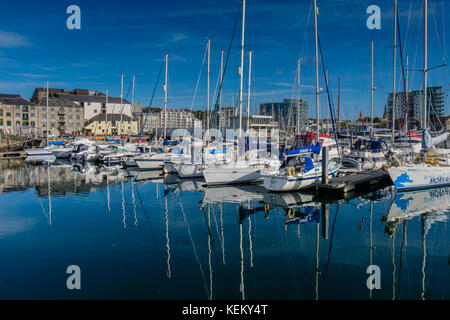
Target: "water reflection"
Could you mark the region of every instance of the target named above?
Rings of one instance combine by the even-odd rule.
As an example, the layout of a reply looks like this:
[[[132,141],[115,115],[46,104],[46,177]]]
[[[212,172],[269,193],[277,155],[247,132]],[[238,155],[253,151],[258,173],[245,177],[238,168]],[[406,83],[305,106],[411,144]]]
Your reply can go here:
[[[26,259],[30,249],[23,245],[30,239],[52,239],[52,247],[39,246],[44,259],[53,260],[56,248],[62,259],[85,261],[84,269],[94,268],[97,264],[108,263],[118,282],[115,286],[100,277],[90,279],[92,286],[83,292],[85,298],[133,298],[264,299],[446,299],[450,297],[448,282],[448,217],[450,202],[450,188],[395,194],[392,189],[385,189],[337,202],[319,201],[312,192],[269,193],[260,185],[205,187],[202,179],[181,180],[175,176],[164,176],[158,171],[130,171],[58,163],[37,166],[18,162],[1,166],[0,196],[6,205],[0,211],[0,254],[6,258],[0,265],[1,272],[17,268],[13,261],[19,259],[31,266],[39,262]],[[64,294],[56,282],[27,294],[12,285],[16,282],[40,282],[31,274],[10,275],[5,283],[12,282],[9,291],[0,290],[0,298],[57,297]],[[382,276],[382,290],[367,289],[368,265],[380,265]],[[35,194],[45,215],[45,221],[31,209],[33,198],[28,191]],[[83,250],[77,249],[74,257],[65,247],[79,248],[80,244]],[[47,263],[43,268],[49,272],[55,267]],[[37,220],[52,228],[50,234]],[[14,227],[26,220],[26,228]],[[128,269],[127,261],[132,261],[132,270]]]

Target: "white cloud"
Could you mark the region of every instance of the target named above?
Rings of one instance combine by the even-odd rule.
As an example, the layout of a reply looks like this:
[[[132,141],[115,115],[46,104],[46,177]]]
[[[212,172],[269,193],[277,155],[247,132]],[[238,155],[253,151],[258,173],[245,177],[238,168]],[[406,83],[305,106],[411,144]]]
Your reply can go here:
[[[172,42],[177,42],[188,38],[189,37],[185,34],[181,33],[177,33],[173,35],[169,41]]]
[[[24,47],[31,46],[31,43],[23,36],[17,33],[11,32],[1,31],[0,29],[0,48],[5,48]]]

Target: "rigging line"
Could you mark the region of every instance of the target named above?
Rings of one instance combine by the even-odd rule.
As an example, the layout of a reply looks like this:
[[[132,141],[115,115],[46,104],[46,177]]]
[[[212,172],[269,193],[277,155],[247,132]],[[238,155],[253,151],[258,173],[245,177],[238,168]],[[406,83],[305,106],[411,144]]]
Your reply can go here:
[[[406,105],[408,112],[409,107],[408,103],[409,98],[408,100],[406,89],[406,84],[405,71],[403,57],[403,53],[400,28],[400,23],[397,23],[397,31],[399,42],[398,47],[399,45],[400,53],[401,66],[403,83],[404,95],[404,100],[405,104],[402,103],[402,107],[400,121],[398,133],[399,137],[400,137],[402,127],[401,126],[401,125],[403,121],[403,115],[405,110],[403,110],[404,106]],[[397,21],[399,21],[399,18],[398,9],[396,13],[397,17]],[[406,123],[406,128],[408,128],[408,126]]]
[[[139,133],[139,138],[136,150],[137,151],[140,144],[141,138],[147,121],[148,115],[150,111],[152,104],[157,88],[160,78],[163,68],[165,64],[165,61],[163,60],[159,71],[157,79],[151,98],[146,115],[144,122],[141,129]]]
[[[403,255],[405,246],[406,236],[406,220],[403,221],[402,240],[400,249],[399,264],[398,277],[396,289],[397,293],[397,297],[400,297],[400,290],[401,274],[403,263]]]
[[[436,35],[438,41],[439,47],[440,48],[443,62],[444,63],[446,62],[445,53],[444,53],[440,37],[439,35],[437,22],[436,17],[433,13],[432,15],[434,24]]]
[[[195,244],[191,234],[190,225],[187,220],[182,201],[179,190],[177,193],[179,200],[180,204],[180,208],[182,212],[184,220],[186,226],[188,231],[188,235],[190,239],[193,249],[196,260],[199,265],[201,274],[204,282],[204,287],[207,294],[207,296],[209,296],[209,292],[207,287],[206,284],[206,280],[202,266],[200,261],[199,258]]]
[[[407,27],[405,38],[405,52],[409,51],[406,49],[408,48],[406,44],[408,43],[408,37],[411,23],[412,7],[412,0],[410,0],[409,9],[408,14]]]
[[[334,234],[335,226],[338,214],[340,208],[340,204],[337,204],[337,206],[334,219],[333,222],[331,234],[330,239],[330,243],[328,253],[328,257],[324,270],[324,275],[322,281],[322,287],[324,286],[326,278],[328,274],[328,268],[330,260],[332,247],[334,236]]]
[[[41,198],[38,195],[38,199],[44,215],[47,220],[48,221],[49,221],[49,217],[45,210],[43,205],[42,202]],[[31,180],[31,175],[27,164],[25,162],[25,167],[27,171],[30,182]],[[37,189],[36,183],[34,179],[33,180],[33,184],[35,189]]]
[[[139,202],[141,206],[143,211],[143,215],[149,226],[155,245],[158,250],[161,262],[163,262],[163,258],[162,253],[155,236],[147,211],[145,208],[143,200],[138,189],[138,188],[137,184],[135,190],[139,200]]]
[[[131,82],[127,92],[127,94],[125,98],[125,100],[127,99],[132,85],[132,82]],[[124,105],[123,101],[122,99],[122,104],[120,114],[121,114],[123,113]]]
[[[216,232],[220,241],[221,244],[222,242],[222,241],[219,230],[218,224],[215,213],[214,207],[211,209],[213,209],[212,212],[212,216],[213,216],[216,228]]]
[[[208,44],[206,46],[200,70],[197,81],[191,105],[190,111],[192,111],[194,105],[197,92],[199,84],[203,70],[207,53]]]
[[[445,17],[444,4],[444,0],[442,0],[441,5],[442,20],[443,38],[444,53],[447,52],[446,49],[446,40],[445,29],[446,31],[445,24]]]
[[[226,283],[220,268],[218,257],[214,243],[214,241],[212,235],[211,230],[208,226],[208,234],[211,235],[211,241],[212,247],[216,262],[217,268],[219,275],[221,278],[224,285],[224,289],[226,290]],[[207,220],[205,213],[205,210],[202,210],[203,216],[206,224],[208,225]]]
[[[334,106],[330,91],[329,90],[328,79],[326,75],[326,67],[325,69],[323,54],[319,35],[318,37],[318,41],[320,52],[320,53],[322,68],[324,75],[327,93],[327,97],[329,104],[331,123],[332,121],[333,134],[336,142],[336,146],[338,151],[339,158],[341,158],[341,151],[339,145],[338,139],[337,138],[337,134],[335,126],[334,110]]]
[[[236,16],[234,25],[231,39],[229,47],[227,53],[227,55],[223,71],[222,76],[220,83],[218,96],[217,96],[215,105],[217,106],[218,105],[223,86],[223,82],[226,72],[228,66],[229,58],[232,47],[233,42],[235,35],[241,11],[242,4],[242,0],[241,0],[239,5],[238,8]]]

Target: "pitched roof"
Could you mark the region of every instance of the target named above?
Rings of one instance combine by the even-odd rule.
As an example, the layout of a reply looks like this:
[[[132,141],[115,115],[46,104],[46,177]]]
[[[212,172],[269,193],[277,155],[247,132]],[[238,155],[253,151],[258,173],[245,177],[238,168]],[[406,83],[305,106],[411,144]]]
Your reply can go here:
[[[22,98],[20,95],[12,94],[0,94],[0,103],[7,105],[26,105],[30,106],[34,104],[27,100]]]
[[[49,88],[49,96],[60,98],[64,98],[68,100],[79,102],[89,102],[106,103],[106,96],[104,93],[97,91],[91,91],[87,89],[73,89],[75,90],[53,88]],[[36,88],[32,98],[36,103],[39,98],[39,94],[46,94],[46,88]],[[121,99],[118,97],[114,97],[108,96],[108,103],[112,103],[119,104]],[[131,104],[127,99],[123,98],[123,104]]]
[[[87,121],[87,125],[96,121],[106,121],[106,113],[101,113],[93,117]],[[121,119],[121,115],[119,114],[107,114],[108,123],[110,121],[120,121]],[[130,121],[133,119],[127,115],[126,114],[122,114],[122,121]]]

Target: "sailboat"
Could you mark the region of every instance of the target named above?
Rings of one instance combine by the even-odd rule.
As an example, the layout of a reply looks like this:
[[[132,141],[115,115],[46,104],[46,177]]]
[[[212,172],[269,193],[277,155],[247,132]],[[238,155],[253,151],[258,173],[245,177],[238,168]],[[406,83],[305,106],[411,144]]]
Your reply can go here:
[[[423,126],[422,143],[421,155],[412,162],[404,162],[401,166],[388,168],[389,175],[398,191],[441,187],[450,185],[450,163],[448,157],[449,153],[448,150],[441,150],[441,155],[436,157],[431,154],[434,146],[443,140],[443,137],[448,137],[448,132],[437,137],[432,138],[428,131],[427,106],[427,74],[428,70],[427,61],[427,0],[424,0],[424,52],[423,83],[424,87],[423,94],[423,118],[422,122]]]
[[[293,150],[289,150],[285,152],[285,164],[278,174],[273,174],[264,176],[264,186],[270,191],[292,191],[306,189],[312,187],[314,183],[322,176],[322,162],[317,155],[322,155],[322,150],[324,143],[320,143],[319,120],[319,97],[318,66],[319,62],[318,53],[318,42],[317,21],[318,9],[315,0],[314,2],[315,45],[315,59],[316,105],[316,134],[315,145],[306,146]],[[328,175],[333,176],[337,173],[341,166],[340,158],[332,159],[328,162]],[[328,81],[326,76],[325,80],[328,88]],[[289,161],[287,160],[295,156],[295,159]],[[339,155],[339,149],[337,148],[338,153]]]
[[[281,163],[278,159],[261,156],[261,150],[250,150],[240,155],[236,154],[234,161],[230,163],[224,164],[213,165],[203,170],[203,175],[207,185],[235,184],[238,183],[252,183],[262,180],[264,172],[274,173],[280,167]],[[240,78],[239,103],[239,140],[243,139],[242,136],[243,108],[243,80],[244,58],[245,16],[245,1],[242,1],[242,24],[241,47],[241,62],[239,70]],[[249,63],[251,63],[251,59],[249,59]],[[250,95],[246,98],[250,99]],[[252,67],[249,64],[249,69]]]

